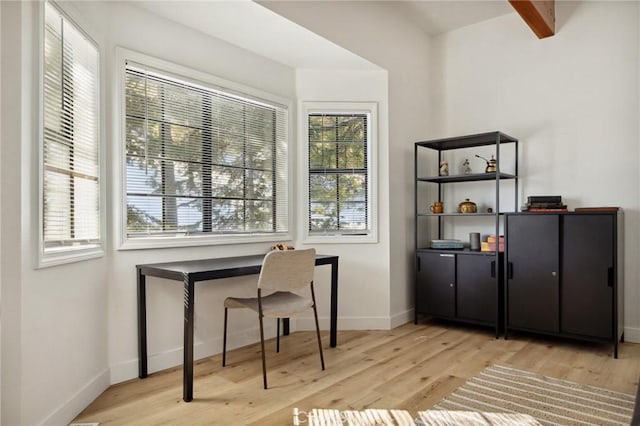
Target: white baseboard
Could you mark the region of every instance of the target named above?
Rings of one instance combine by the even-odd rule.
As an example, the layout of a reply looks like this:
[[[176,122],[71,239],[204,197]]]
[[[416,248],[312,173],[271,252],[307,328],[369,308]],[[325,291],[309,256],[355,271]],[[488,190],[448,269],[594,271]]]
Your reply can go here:
[[[105,369],[91,380],[77,392],[68,400],[50,414],[47,418],[42,421],[41,425],[67,425],[83,410],[110,386],[109,377],[109,370]]]
[[[343,317],[338,319],[338,330],[388,330],[411,321],[413,317],[413,309],[390,317]],[[148,373],[154,372],[181,365],[183,361],[183,352],[181,347],[158,353],[148,355]],[[110,369],[110,384],[117,384],[138,377],[138,358],[112,365]],[[259,341],[259,332],[257,327],[228,334],[228,346],[229,350],[255,343]],[[194,359],[199,359],[221,353],[222,349],[222,338],[217,338],[209,341],[197,342],[194,346]],[[292,319],[290,328],[291,332],[298,330],[315,330],[315,323],[313,317],[305,318]],[[275,326],[265,326],[265,338],[275,337]],[[319,320],[321,330],[328,330],[330,326],[330,319],[326,317]]]
[[[391,328],[390,325],[391,322],[389,317],[340,317],[338,320],[338,331],[343,330],[387,330]],[[300,317],[291,322],[296,325],[291,330],[315,330],[315,322],[313,317]],[[330,330],[330,318],[319,318],[320,330]]]
[[[414,321],[414,310],[410,309],[403,312],[397,313],[389,317],[340,317],[338,320],[338,331],[343,330],[389,330],[410,322]],[[291,322],[297,330],[315,330],[315,323],[313,317],[300,317]],[[319,323],[321,330],[328,330],[330,327],[330,321],[329,317],[319,318]],[[294,328],[292,324],[292,332]]]
[[[413,322],[415,318],[414,315],[414,309],[410,309],[403,312],[397,313],[391,316],[390,324],[390,328],[392,329],[400,326],[410,322]]]
[[[624,330],[624,341],[627,342],[636,343],[640,343],[640,328],[629,327],[625,327]]]
[[[169,368],[182,365],[183,361],[183,351],[181,347],[154,354],[148,354],[147,365],[149,374]],[[112,385],[136,378],[138,377],[138,358],[130,360],[111,366],[110,379]],[[257,327],[228,334],[227,350],[230,350],[258,342],[260,340],[258,327]],[[211,340],[202,342],[196,342],[194,345],[194,361],[207,357],[220,354],[223,346],[222,337]],[[265,338],[270,338],[275,337],[276,329],[275,325],[271,326],[265,325]]]

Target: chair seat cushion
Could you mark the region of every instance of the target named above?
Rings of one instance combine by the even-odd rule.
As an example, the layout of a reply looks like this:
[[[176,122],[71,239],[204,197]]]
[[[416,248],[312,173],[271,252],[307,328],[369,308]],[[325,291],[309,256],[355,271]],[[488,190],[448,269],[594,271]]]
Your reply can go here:
[[[313,306],[313,302],[311,298],[307,298],[291,292],[275,292],[262,298],[262,302],[263,316],[276,318],[279,317],[292,317],[305,311]],[[258,302],[258,298],[245,298],[227,297],[224,302],[225,308],[247,308],[259,313]]]

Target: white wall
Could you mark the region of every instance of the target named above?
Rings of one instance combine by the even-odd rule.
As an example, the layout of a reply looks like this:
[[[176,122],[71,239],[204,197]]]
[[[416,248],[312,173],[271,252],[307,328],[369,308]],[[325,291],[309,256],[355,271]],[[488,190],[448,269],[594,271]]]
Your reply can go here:
[[[119,46],[252,87],[290,99],[295,99],[294,73],[292,69],[177,24],[125,3],[79,3],[75,5],[84,15],[102,18],[108,29],[108,40],[105,46],[107,69],[105,74],[108,88],[107,110],[108,138],[112,143],[108,158],[109,182],[115,182],[114,174],[120,171],[119,165],[115,163],[115,149],[120,140],[119,130],[113,127],[113,118],[119,98],[116,92],[117,73],[121,72],[114,63],[115,47]],[[263,253],[268,251],[269,243],[169,249],[121,251],[116,247],[120,230],[116,228],[115,216],[121,211],[117,201],[117,187],[111,186],[109,203],[109,235],[114,245],[110,253],[108,306],[109,318],[108,357],[112,384],[137,376],[137,351],[136,264],[189,259]],[[182,338],[183,292],[181,283],[149,277],[147,285],[149,372],[182,364]],[[255,293],[255,276],[196,285],[195,332],[195,358],[221,352],[223,299],[231,293],[248,295]],[[232,313],[229,347],[242,345],[257,340],[257,325],[250,314]]]
[[[389,144],[386,158],[381,152],[379,159],[382,170],[388,167],[389,181],[380,186],[380,210],[388,212],[388,251],[375,261],[384,262],[389,258],[388,283],[389,302],[388,313],[391,327],[405,323],[413,318],[413,270],[414,266],[413,243],[413,142],[428,139],[431,133],[430,122],[430,38],[409,20],[402,12],[389,2],[379,2],[261,1],[263,5],[387,70],[388,74],[389,106]]]
[[[520,139],[520,201],[529,195],[560,194],[571,209],[580,206],[621,206],[625,212],[625,339],[640,342],[640,295],[638,263],[639,249],[638,244],[640,196],[638,186],[639,179],[638,82],[638,4],[634,2],[556,2],[557,35],[539,41],[516,13],[507,15],[448,33],[434,39],[434,73],[433,88],[436,95],[434,123],[437,135],[445,137],[487,131],[500,130]]]
[[[2,317],[0,313],[0,422],[2,418],[2,365]],[[0,311],[1,313],[2,299],[2,246],[0,243]],[[2,241],[2,225],[3,221],[2,216],[2,185],[0,184],[0,241]],[[2,138],[2,102],[0,102],[0,141]],[[2,68],[0,65],[0,99],[2,99]],[[0,59],[2,56],[2,31],[0,30]],[[2,162],[0,159],[0,182],[2,181]],[[2,27],[2,7],[0,7],[0,28]],[[2,158],[2,147],[0,144],[0,158]]]
[[[20,28],[21,11],[18,3],[3,2],[0,6],[2,10],[2,22],[0,26],[2,47],[1,75],[2,91],[1,105],[2,116],[0,168],[0,195],[2,199],[2,214],[0,218],[0,227],[2,236],[0,240],[2,265],[0,282],[2,286],[1,313],[2,329],[1,334],[2,386],[1,422],[5,424],[18,424],[20,419],[21,400],[20,321],[20,286],[21,268],[17,267],[8,268],[7,265],[20,265],[21,254],[19,249],[21,245],[20,234],[20,190],[8,190],[7,182],[20,182],[20,162],[12,160],[20,157],[20,111],[21,107],[20,86],[20,50],[22,38]]]
[[[38,126],[37,110],[38,82],[38,21],[40,4],[35,2],[2,2],[3,33],[2,66],[3,117],[2,140],[2,276],[2,423],[9,424],[63,423],[78,412],[68,412],[69,405],[85,406],[108,385],[108,369],[106,351],[107,325],[106,321],[107,263],[105,258],[36,270],[38,231]]]
[[[389,172],[387,160],[389,150],[388,107],[388,96],[387,73],[383,71],[351,71],[309,70],[304,69],[296,71],[296,86],[299,108],[298,140],[303,144],[304,139],[302,130],[306,125],[302,103],[315,101],[358,102],[376,102],[378,119],[376,154],[378,159],[377,173],[372,177],[377,180],[378,190],[376,207],[378,218],[378,241],[374,243],[352,244],[318,244],[315,249],[320,253],[329,253],[339,255],[339,273],[338,328],[343,329],[389,329],[391,320],[389,313],[389,278],[390,260],[388,255],[389,247],[389,224],[388,193]],[[318,298],[319,315],[328,319],[330,308],[329,294],[325,293]],[[298,319],[297,324],[299,328],[314,329],[313,316],[305,316]],[[307,214],[306,206],[299,201],[302,196],[298,195],[297,214],[300,218]],[[300,220],[296,246],[302,246],[303,224]],[[298,182],[303,182],[306,178],[307,171],[298,167]],[[298,149],[297,164],[304,164],[303,150]],[[329,273],[328,267],[325,273]]]

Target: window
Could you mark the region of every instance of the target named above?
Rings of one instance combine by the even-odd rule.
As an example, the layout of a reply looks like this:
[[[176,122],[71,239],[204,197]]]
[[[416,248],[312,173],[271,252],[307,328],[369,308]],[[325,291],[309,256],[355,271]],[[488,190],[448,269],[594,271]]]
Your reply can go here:
[[[340,105],[307,104],[306,118],[308,169],[308,192],[307,233],[309,237],[320,236],[331,236],[332,243],[336,236],[346,236],[350,242],[357,242],[359,237],[375,237],[373,223],[372,199],[374,194],[372,190],[372,142],[375,125],[375,105],[346,104]],[[360,239],[371,242],[371,238]]]
[[[288,108],[279,104],[180,77],[129,61],[125,67],[125,130],[126,219],[125,236],[127,240],[151,239],[155,240],[182,239],[181,245],[190,245],[183,239],[204,241],[208,243],[237,241],[263,236],[274,239],[288,232]]]
[[[87,257],[94,257],[102,253],[100,205],[99,76],[99,53],[95,44],[77,27],[51,3],[45,2],[44,7],[42,102],[41,199],[41,265],[60,263]]]

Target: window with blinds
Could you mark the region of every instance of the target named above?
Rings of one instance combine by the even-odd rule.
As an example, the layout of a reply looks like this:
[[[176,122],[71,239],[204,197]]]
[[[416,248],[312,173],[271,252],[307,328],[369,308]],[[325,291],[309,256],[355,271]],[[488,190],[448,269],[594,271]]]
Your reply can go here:
[[[125,67],[126,233],[127,238],[156,237],[275,234],[288,232],[288,198],[287,175],[288,111],[286,107],[163,73],[129,61]]]
[[[97,46],[53,5],[47,1],[44,5],[42,140],[42,242],[44,258],[78,250],[95,250],[101,248],[99,140],[99,54]]]
[[[309,182],[308,227],[309,235],[318,234],[365,234],[370,230],[368,149],[369,141],[369,114],[334,114],[312,113],[308,115],[308,146]]]

